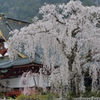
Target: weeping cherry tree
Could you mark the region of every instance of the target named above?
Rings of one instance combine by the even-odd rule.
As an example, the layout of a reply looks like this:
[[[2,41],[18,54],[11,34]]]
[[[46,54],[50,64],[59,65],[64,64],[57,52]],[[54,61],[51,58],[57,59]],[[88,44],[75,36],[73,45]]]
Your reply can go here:
[[[51,74],[49,78],[50,83],[52,88],[53,89],[57,92],[61,91],[62,94],[65,90],[67,94],[68,90],[72,90],[76,92],[75,93],[85,92],[86,86],[84,85],[85,81],[84,78],[87,72],[90,77],[91,77],[92,81],[91,85],[92,85],[91,91],[97,91],[98,89],[98,85],[100,82],[100,80],[98,84],[97,80],[99,79],[100,73],[99,74],[100,67],[100,63],[99,65],[100,59],[100,23],[99,25],[100,19],[100,7],[96,7],[92,6],[91,7],[85,6],[84,7],[80,1],[70,1],[69,3],[65,4],[46,4],[42,7],[40,8],[39,13],[41,14],[42,18],[42,19],[35,17],[32,24],[31,24],[27,27],[23,27],[19,32],[17,29],[9,33],[13,34],[12,35],[9,39],[9,46],[8,50],[9,56],[11,59],[15,59],[18,55],[16,51],[17,50],[21,52],[24,50],[24,54],[31,59],[34,60],[35,57],[36,47],[41,48],[43,53],[41,54],[40,55],[41,61],[43,65],[43,68],[50,70]],[[56,65],[60,66],[57,68],[55,68],[55,64]]]

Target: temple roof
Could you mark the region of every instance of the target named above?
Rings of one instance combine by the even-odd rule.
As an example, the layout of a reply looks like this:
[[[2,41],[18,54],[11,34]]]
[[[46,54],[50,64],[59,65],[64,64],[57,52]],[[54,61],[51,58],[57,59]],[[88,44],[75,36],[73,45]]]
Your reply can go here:
[[[15,19],[11,18],[9,18],[5,16],[2,14],[0,14],[0,29],[2,32],[5,38],[8,40],[9,36],[9,32],[15,29],[16,29],[20,30],[22,27],[27,26],[31,23],[27,22]]]
[[[20,30],[22,27],[27,26],[31,23],[27,22],[15,19],[11,18],[8,18],[2,14],[0,14],[0,30],[6,39],[7,41],[10,35],[9,34],[10,30],[11,31],[15,29],[16,29]],[[17,59],[12,61],[8,58],[10,57],[0,57],[0,69],[4,68],[8,68],[16,65],[22,65],[27,64],[33,62],[29,60],[29,58],[24,59],[20,57]],[[34,62],[39,62],[39,57],[36,56]],[[0,42],[4,41],[3,40],[0,36],[1,40],[0,38],[1,41]]]
[[[7,68],[18,65],[22,65],[27,64],[33,62],[27,58],[28,59],[19,58],[15,60],[11,61],[8,56],[4,56],[6,57],[1,57],[0,60],[0,69],[5,68]]]

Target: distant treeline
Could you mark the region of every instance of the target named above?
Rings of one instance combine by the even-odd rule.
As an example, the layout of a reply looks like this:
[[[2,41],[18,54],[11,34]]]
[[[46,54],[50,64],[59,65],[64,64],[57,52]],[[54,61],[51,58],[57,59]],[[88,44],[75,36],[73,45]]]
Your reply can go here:
[[[0,0],[0,13],[4,13],[5,15],[9,17],[18,19],[26,21],[31,21],[34,16],[38,16],[38,12],[40,7],[46,2],[47,3],[66,3],[70,0]],[[100,0],[80,0],[82,1],[84,5],[90,5],[88,6],[94,5],[98,5],[100,4]]]

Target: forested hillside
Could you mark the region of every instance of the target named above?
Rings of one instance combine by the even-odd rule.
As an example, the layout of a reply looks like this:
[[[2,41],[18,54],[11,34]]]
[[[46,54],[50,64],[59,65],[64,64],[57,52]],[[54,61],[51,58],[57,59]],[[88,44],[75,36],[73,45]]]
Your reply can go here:
[[[66,3],[70,0],[0,0],[0,13],[3,13],[7,16],[13,18],[15,18],[27,21],[31,21],[31,20],[34,16],[38,16],[38,11],[41,6],[46,2],[47,3],[64,3],[62,2]],[[100,0],[80,0],[82,1],[84,5],[90,5],[88,6],[93,5],[98,5],[100,4]]]

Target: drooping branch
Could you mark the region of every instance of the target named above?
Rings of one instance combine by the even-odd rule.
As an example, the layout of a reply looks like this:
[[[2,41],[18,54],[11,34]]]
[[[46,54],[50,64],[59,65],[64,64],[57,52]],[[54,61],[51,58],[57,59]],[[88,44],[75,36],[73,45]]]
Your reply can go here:
[[[81,32],[80,27],[75,28],[74,30],[72,30],[71,34],[72,32],[72,37],[74,38],[78,32]]]
[[[57,22],[64,25],[67,24],[61,21],[60,20],[55,14],[54,17],[55,17]]]
[[[87,59],[85,61],[81,63],[81,67],[82,66],[87,63],[92,62],[94,60],[92,56],[93,56],[91,48],[88,52],[88,53],[81,57],[81,59]]]

